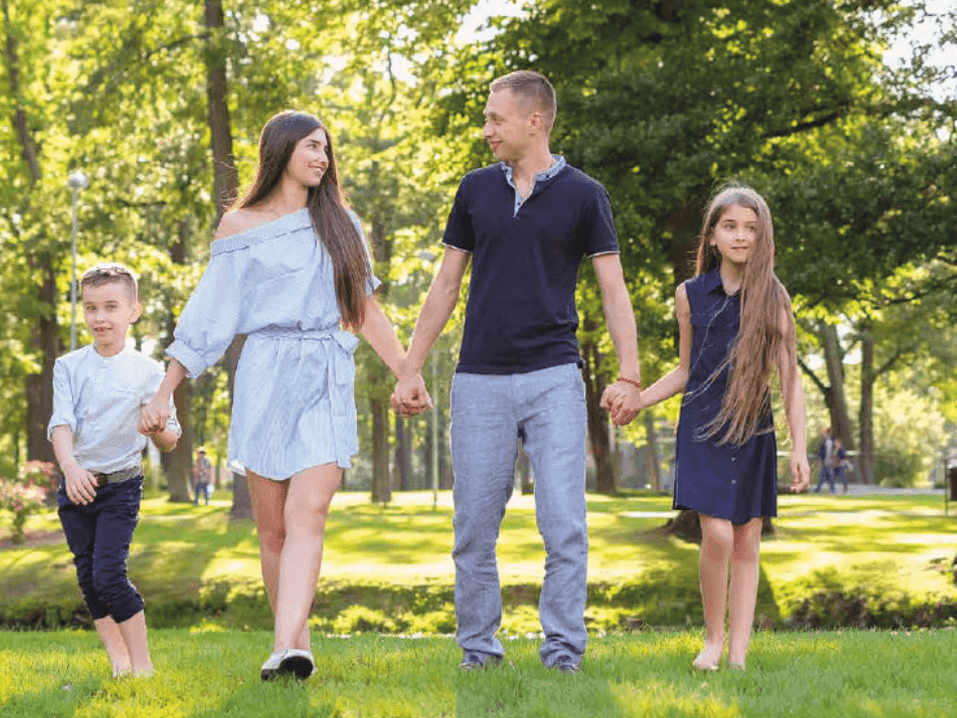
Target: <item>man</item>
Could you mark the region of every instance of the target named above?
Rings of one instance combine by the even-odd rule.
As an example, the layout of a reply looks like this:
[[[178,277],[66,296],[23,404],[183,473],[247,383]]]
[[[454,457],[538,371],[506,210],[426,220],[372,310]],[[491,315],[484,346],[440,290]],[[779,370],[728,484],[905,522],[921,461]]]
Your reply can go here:
[[[822,433],[822,439],[819,445],[818,452],[818,457],[821,462],[821,466],[818,484],[814,491],[819,493],[825,482],[829,483],[832,494],[835,493],[834,478],[835,473],[832,464],[832,459],[834,452],[834,440],[832,437],[832,431],[830,427],[826,427]]]
[[[193,471],[196,480],[194,505],[199,505],[200,495],[205,499],[205,503],[208,507],[209,502],[210,484],[212,473],[212,465],[203,447],[197,448],[197,457]]]
[[[543,75],[521,70],[493,81],[485,112],[484,136],[499,163],[470,173],[461,181],[442,239],[447,249],[420,315],[391,403],[401,414],[412,414],[429,402],[420,371],[427,354],[453,312],[470,259],[472,270],[462,345],[451,394],[451,436],[454,476],[457,641],[465,653],[461,668],[468,671],[500,662],[504,647],[496,637],[502,610],[495,547],[506,505],[512,491],[519,438],[534,468],[537,521],[547,554],[539,612],[545,637],[540,653],[544,666],[575,674],[588,641],[584,621],[587,557],[585,482],[586,405],[576,333],[578,320],[574,299],[577,274],[583,256],[591,256],[600,286],[606,317],[619,359],[621,379],[606,390],[601,402],[618,425],[631,421],[640,409],[640,381],[635,320],[623,276],[608,196],[602,185],[549,152],[549,135],[556,113],[555,91]]]

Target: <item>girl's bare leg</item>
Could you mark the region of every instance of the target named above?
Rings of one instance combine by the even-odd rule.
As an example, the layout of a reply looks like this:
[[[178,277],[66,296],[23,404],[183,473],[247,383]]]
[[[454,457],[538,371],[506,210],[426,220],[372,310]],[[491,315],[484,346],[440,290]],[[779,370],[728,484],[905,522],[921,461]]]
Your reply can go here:
[[[759,577],[759,556],[762,522],[762,518],[756,518],[743,525],[734,527],[733,548],[731,560],[729,603],[729,640],[728,663],[737,666],[744,666],[750,640],[755,611],[757,589]]]
[[[247,482],[261,550],[261,564],[262,574],[272,610],[275,616],[279,589],[279,572],[280,560],[286,537],[284,518],[284,510],[289,487],[289,481],[272,481],[247,470]],[[308,649],[309,644],[308,625],[294,647]]]
[[[315,593],[321,566],[324,533],[327,514],[334,494],[341,484],[343,471],[334,463],[310,468],[292,477],[284,511],[285,539],[280,558],[276,610],[275,651],[292,648],[309,649],[308,640],[302,645],[302,635],[308,636],[308,618]]]
[[[723,652],[725,634],[724,627],[728,596],[728,564],[731,556],[733,543],[733,529],[730,521],[701,514],[702,540],[699,558],[699,578],[703,604],[706,633],[705,645],[694,663],[700,667],[708,667],[717,664]]]

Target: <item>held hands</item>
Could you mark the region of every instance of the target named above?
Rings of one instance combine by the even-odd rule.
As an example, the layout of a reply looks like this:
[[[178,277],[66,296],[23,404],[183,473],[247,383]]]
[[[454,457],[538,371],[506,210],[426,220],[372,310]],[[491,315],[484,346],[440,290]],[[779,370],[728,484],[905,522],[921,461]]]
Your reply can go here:
[[[93,502],[96,495],[97,481],[91,472],[87,471],[75,463],[64,467],[65,485],[65,492],[70,501],[75,504],[87,505]]]
[[[405,418],[417,415],[428,409],[434,409],[433,401],[426,388],[421,373],[416,373],[399,377],[394,391],[390,399],[390,404],[396,413]]]
[[[600,403],[600,407],[608,410],[615,425],[620,426],[628,424],[635,418],[642,408],[640,389],[634,385],[619,381],[605,388]]]
[[[170,417],[169,402],[169,397],[162,398],[157,394],[150,403],[141,408],[138,429],[139,433],[147,436],[151,436],[164,430]]]
[[[810,467],[806,456],[804,452],[792,452],[790,463],[791,485],[791,491],[795,493],[802,493],[808,489],[810,481]]]

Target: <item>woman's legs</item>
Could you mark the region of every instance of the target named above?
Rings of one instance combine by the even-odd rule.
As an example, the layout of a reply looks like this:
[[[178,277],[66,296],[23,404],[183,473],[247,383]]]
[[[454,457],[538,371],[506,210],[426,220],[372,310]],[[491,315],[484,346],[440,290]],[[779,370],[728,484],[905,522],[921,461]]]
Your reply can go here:
[[[762,518],[755,518],[745,524],[733,527],[733,550],[731,560],[729,603],[729,643],[728,660],[729,664],[744,665],[750,640],[755,611],[756,597],[759,575],[759,556],[762,522]]]
[[[701,666],[706,667],[716,664],[722,655],[724,644],[724,625],[728,596],[728,564],[731,556],[734,539],[733,527],[730,521],[701,514],[702,541],[699,557],[699,578],[703,604],[706,633],[705,645],[695,662]]]
[[[320,572],[326,517],[334,494],[341,484],[343,470],[334,464],[311,467],[291,478],[283,514],[285,538],[279,561],[274,650],[293,648],[309,650],[308,619]]]
[[[284,520],[284,510],[290,482],[269,480],[247,470],[247,482],[261,550],[261,566],[263,578],[273,613],[276,614],[279,591],[279,570],[281,557],[286,538],[286,532]],[[309,645],[308,625],[294,647],[308,649]]]

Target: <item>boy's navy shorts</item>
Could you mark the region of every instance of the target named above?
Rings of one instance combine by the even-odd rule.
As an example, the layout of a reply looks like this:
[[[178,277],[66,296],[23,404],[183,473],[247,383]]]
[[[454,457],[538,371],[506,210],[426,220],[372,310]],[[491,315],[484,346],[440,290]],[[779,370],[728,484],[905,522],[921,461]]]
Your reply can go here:
[[[63,481],[57,493],[58,512],[70,550],[73,554],[79,584],[86,604],[94,620],[111,616],[119,624],[143,610],[143,599],[126,575],[130,544],[138,521],[143,479],[141,475],[116,483],[108,483],[97,488],[94,501],[87,505],[73,504],[66,495]]]

